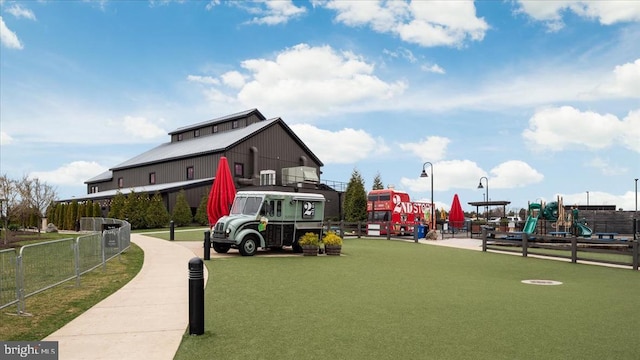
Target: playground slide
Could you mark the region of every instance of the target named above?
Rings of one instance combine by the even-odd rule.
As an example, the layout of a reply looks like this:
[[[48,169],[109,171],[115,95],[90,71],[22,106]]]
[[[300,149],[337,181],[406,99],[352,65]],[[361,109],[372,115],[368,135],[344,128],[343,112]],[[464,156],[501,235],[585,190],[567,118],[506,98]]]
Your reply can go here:
[[[536,217],[528,216],[524,226],[523,231],[524,233],[531,234],[534,232],[537,225],[538,218]]]
[[[578,236],[586,237],[590,237],[592,234],[592,230],[588,227],[585,225],[580,223],[576,223],[575,225],[578,233]]]

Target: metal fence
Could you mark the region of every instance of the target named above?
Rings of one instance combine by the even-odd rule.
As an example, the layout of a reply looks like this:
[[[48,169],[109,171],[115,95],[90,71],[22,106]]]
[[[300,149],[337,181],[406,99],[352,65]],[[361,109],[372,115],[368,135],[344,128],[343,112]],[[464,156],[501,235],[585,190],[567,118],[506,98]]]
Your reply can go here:
[[[9,249],[0,251],[0,309],[16,304],[18,314],[25,313],[25,299],[40,292],[68,281],[75,280],[76,286],[80,286],[80,276],[100,266],[106,267],[106,262],[121,253],[130,246],[130,235],[131,227],[128,222],[114,219],[96,218],[81,218],[81,231],[87,233],[79,236],[33,244],[25,245],[17,249]]]

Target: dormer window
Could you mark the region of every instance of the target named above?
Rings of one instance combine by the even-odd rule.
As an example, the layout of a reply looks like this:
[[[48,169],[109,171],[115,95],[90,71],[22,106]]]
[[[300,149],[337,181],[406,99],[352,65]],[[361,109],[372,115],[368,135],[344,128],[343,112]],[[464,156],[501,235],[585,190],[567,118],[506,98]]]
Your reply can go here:
[[[232,129],[234,129],[238,128],[238,121],[236,120],[235,119],[232,123]]]
[[[218,125],[213,125],[212,129],[212,133],[217,133],[218,131]]]
[[[181,133],[177,135],[177,141],[182,141],[183,139],[183,133],[182,135]]]
[[[195,131],[194,129],[194,137],[199,137],[200,135],[200,129],[196,129]]]

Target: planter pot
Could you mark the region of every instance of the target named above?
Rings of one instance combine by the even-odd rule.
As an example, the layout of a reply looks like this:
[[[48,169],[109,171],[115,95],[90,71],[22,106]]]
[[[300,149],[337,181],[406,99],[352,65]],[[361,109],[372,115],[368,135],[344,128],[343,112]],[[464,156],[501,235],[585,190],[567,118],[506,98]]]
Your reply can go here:
[[[341,251],[341,245],[325,245],[325,253],[328,255],[340,255]]]
[[[319,247],[314,245],[303,245],[302,248],[303,252],[303,256],[317,256],[318,254]]]

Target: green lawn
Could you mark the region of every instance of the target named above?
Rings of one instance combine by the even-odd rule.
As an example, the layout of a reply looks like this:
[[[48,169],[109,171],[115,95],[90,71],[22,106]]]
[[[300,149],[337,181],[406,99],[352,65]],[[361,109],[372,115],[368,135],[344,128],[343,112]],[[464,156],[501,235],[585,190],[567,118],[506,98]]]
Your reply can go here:
[[[638,308],[640,304],[640,272],[629,270],[579,264],[386,240],[346,239],[341,257],[240,257],[206,261],[210,276],[206,289],[205,334],[200,336],[185,336],[175,359],[524,359],[638,359],[640,352]],[[560,286],[541,286],[521,284],[524,279],[542,279],[562,281]]]

